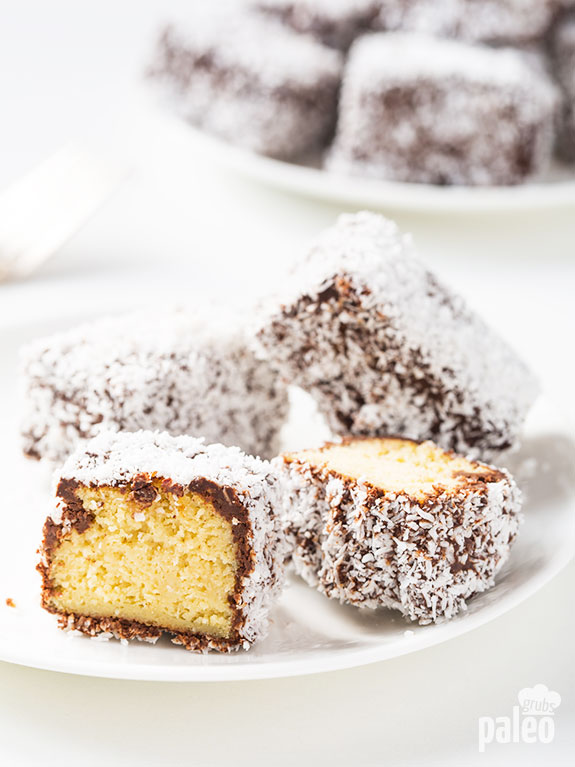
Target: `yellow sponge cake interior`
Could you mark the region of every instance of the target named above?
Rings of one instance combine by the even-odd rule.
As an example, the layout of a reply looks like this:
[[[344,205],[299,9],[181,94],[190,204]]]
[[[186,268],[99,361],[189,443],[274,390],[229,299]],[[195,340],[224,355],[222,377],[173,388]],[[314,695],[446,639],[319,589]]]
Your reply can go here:
[[[302,451],[285,456],[286,460],[309,464],[317,469],[324,469],[354,480],[360,480],[388,492],[403,493],[419,500],[437,494],[438,489],[451,492],[472,479],[469,475],[484,476],[486,471],[496,475],[495,470],[441,449],[431,442],[418,443],[410,440],[391,438],[359,439],[344,440],[341,444],[329,444],[322,448]]]
[[[236,576],[236,549],[232,533],[232,523],[218,513],[208,499],[195,492],[167,493],[158,481],[153,486],[156,497],[149,505],[141,505],[129,488],[77,486],[75,493],[93,518],[83,531],[72,529],[63,536],[53,552],[50,573],[51,588],[48,599],[50,606],[60,612],[92,616],[117,618],[178,631],[198,633],[227,638],[232,630],[233,611],[231,602]]]

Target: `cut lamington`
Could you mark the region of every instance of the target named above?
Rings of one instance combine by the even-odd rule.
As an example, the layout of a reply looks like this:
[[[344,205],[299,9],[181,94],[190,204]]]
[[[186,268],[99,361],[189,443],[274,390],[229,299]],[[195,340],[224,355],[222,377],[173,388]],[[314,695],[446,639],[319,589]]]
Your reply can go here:
[[[296,156],[318,148],[331,137],[335,123],[342,64],[340,54],[322,45],[309,36],[303,36],[254,11],[214,7],[211,3],[209,8],[197,9],[187,25],[173,24],[162,33],[150,75],[169,96],[171,105],[186,119],[213,134],[261,154],[284,158]]]
[[[357,36],[369,30],[374,22],[379,17],[381,0],[251,0],[252,5],[262,12],[278,19],[288,27],[298,32],[311,35],[323,44],[338,49],[347,50]]]
[[[520,523],[520,491],[508,473],[441,450],[431,442],[417,443],[402,439],[349,439],[339,444],[288,454],[277,459],[285,493],[284,523],[296,573],[327,596],[363,608],[387,607],[400,610],[406,617],[424,624],[450,618],[465,608],[467,599],[493,585],[494,577],[506,560]]]
[[[262,349],[285,379],[311,393],[334,434],[375,436],[400,435],[415,439],[432,439],[446,448],[487,458],[517,444],[524,419],[536,395],[538,386],[526,367],[504,341],[412,255],[410,240],[400,234],[395,224],[377,214],[342,215],[336,225],[322,234],[295,270],[282,296],[272,299],[259,315],[257,334]]]
[[[390,33],[365,36],[352,46],[343,81],[336,135],[326,163],[329,169],[342,173],[411,182],[450,185],[507,185],[520,183],[547,168],[551,159],[554,136],[554,122],[558,101],[557,90],[543,68],[534,67],[523,52],[509,49],[492,49],[449,40],[434,39],[420,34]]]
[[[277,454],[278,438],[288,407],[286,390],[268,364],[258,360],[250,350],[241,323],[235,315],[220,310],[206,315],[180,312],[151,312],[107,318],[32,343],[22,350],[23,406],[22,430],[25,454],[58,462],[67,457],[77,444],[105,429],[136,431],[140,429],[163,430],[175,435],[186,434],[229,445],[237,445],[247,452],[265,457]]]
[[[230,650],[249,646],[266,632],[268,612],[282,585],[284,555],[277,512],[277,480],[268,462],[245,455],[237,448],[205,444],[200,440],[152,432],[120,433],[109,432],[100,435],[67,459],[58,482],[56,511],[46,520],[39,569],[43,575],[42,605],[59,617],[59,627],[94,635],[155,641],[163,632],[171,635],[172,641],[191,650]]]

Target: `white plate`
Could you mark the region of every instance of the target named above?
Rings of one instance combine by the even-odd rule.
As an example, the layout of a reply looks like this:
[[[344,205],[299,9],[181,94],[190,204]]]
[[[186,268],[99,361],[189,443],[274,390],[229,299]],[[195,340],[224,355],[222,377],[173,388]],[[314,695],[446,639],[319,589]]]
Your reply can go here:
[[[39,577],[35,570],[42,525],[49,505],[49,484],[45,469],[20,457],[17,432],[16,383],[16,355],[20,343],[63,326],[61,322],[34,324],[0,332],[0,465],[2,473],[0,560],[0,659],[15,663],[76,674],[129,679],[179,681],[228,680],[289,676],[351,667],[398,656],[445,641],[484,624],[507,611],[538,590],[568,562],[573,553],[573,508],[575,497],[575,443],[547,401],[540,400],[528,421],[523,450],[509,462],[526,491],[525,522],[511,557],[492,590],[470,601],[468,612],[443,625],[423,627],[409,623],[393,611],[362,611],[332,602],[294,578],[272,615],[272,627],[269,637],[249,651],[228,655],[193,655],[163,639],[154,646],[135,642],[126,647],[117,641],[103,642],[65,634],[56,628],[56,619],[39,607]],[[297,420],[309,421],[302,402],[291,428],[292,436],[298,433]],[[4,604],[7,598],[14,599],[15,609]],[[527,471],[536,459],[537,472]]]
[[[543,179],[516,186],[491,187],[439,186],[398,182],[346,176],[320,169],[318,163],[296,164],[264,157],[217,139],[150,105],[139,112],[139,131],[143,128],[142,121],[154,125],[155,139],[187,141],[193,148],[211,156],[214,161],[245,176],[275,187],[310,197],[360,207],[412,211],[449,212],[485,212],[575,207],[575,168],[556,164]]]

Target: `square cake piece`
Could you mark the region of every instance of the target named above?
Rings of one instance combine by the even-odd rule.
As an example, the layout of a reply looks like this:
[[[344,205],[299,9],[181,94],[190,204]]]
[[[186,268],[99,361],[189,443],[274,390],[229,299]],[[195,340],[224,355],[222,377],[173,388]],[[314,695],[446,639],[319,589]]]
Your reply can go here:
[[[520,492],[508,473],[441,450],[431,442],[417,443],[402,439],[385,438],[379,439],[349,439],[314,450],[306,450],[276,458],[285,490],[285,527],[296,572],[327,596],[363,608],[389,607],[400,610],[406,617],[424,624],[450,618],[466,607],[466,600],[493,585],[494,577],[507,558],[520,521]]]
[[[411,254],[411,240],[401,235],[395,224],[379,215],[366,212],[341,216],[336,225],[320,236],[286,282],[283,293],[262,307],[256,332],[262,350],[286,380],[310,392],[334,434],[374,436],[400,435],[415,439],[433,439],[443,447],[486,458],[517,444],[524,419],[539,389],[533,377],[506,343]]]
[[[338,172],[400,181],[448,185],[515,185],[547,168],[551,158],[554,138],[554,122],[558,101],[557,90],[545,72],[534,67],[523,53],[509,49],[495,49],[415,34],[391,33],[366,36],[352,46],[343,82],[336,136],[326,162],[328,168]]]
[[[288,403],[286,389],[267,363],[257,360],[250,348],[238,317],[222,310],[209,315],[180,312],[151,312],[106,318],[33,342],[22,350],[23,415],[21,428],[25,453],[32,457],[60,461],[66,458],[78,444],[105,429],[136,431],[140,429],[165,430],[175,435],[186,434],[229,445],[237,445],[247,452],[265,457],[277,454],[279,432],[287,413]]]
[[[170,104],[187,120],[213,134],[261,154],[283,158],[292,158],[319,148],[331,137],[335,124],[342,65],[341,54],[318,43],[310,37],[297,34],[278,22],[254,11],[234,12],[210,4],[203,9],[197,7],[188,25],[172,25],[161,35],[150,76],[170,98]]]
[[[45,522],[41,564],[43,608],[58,615],[60,627],[89,635],[153,641],[163,633],[171,635],[173,642],[193,651],[245,649],[266,632],[268,612],[282,585],[284,552],[280,535],[277,481],[270,464],[221,445],[204,445],[201,440],[142,431],[135,433],[103,433],[68,458],[59,476],[56,510]]]
[[[288,27],[300,33],[309,34],[325,45],[342,50],[347,50],[356,37],[370,29],[374,21],[379,18],[381,0],[252,0],[252,5],[260,11],[278,19]]]

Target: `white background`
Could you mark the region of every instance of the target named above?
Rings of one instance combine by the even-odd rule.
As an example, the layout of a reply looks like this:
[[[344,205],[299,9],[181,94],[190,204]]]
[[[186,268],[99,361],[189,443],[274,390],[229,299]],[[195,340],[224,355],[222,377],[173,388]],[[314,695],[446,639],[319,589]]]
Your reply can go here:
[[[568,763],[575,750],[575,678],[573,656],[575,565],[527,602],[485,628],[436,648],[366,668],[296,679],[228,684],[155,684],[78,678],[0,664],[0,765],[95,765],[106,761],[114,765],[247,764],[416,764],[443,765]],[[197,292],[244,300],[273,287],[295,253],[343,209],[269,190],[212,166],[179,131],[158,131],[153,123],[139,125],[131,109],[134,85],[143,69],[157,23],[192,5],[182,1],[12,2],[0,1],[0,189],[72,138],[107,147],[134,163],[136,170],[122,189],[42,271],[29,281],[0,286],[0,327],[42,316],[133,306],[147,302],[189,302]],[[558,212],[463,217],[389,213],[415,237],[424,258],[517,346],[570,419],[575,417],[573,394],[575,315],[575,208]],[[556,742],[547,746],[510,744],[477,753],[477,717],[510,715],[518,689],[541,682],[559,691],[564,699],[556,717]]]

